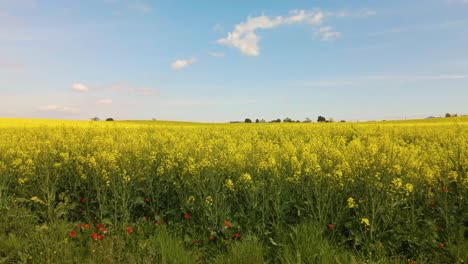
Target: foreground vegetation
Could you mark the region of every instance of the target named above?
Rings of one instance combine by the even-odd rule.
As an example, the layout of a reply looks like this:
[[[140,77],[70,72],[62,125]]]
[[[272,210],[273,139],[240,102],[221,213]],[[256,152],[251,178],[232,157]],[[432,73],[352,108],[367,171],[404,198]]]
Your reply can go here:
[[[0,119],[0,262],[13,263],[317,263],[464,263],[468,258],[468,119],[459,117],[405,122],[310,124],[209,124],[155,122],[94,122]]]

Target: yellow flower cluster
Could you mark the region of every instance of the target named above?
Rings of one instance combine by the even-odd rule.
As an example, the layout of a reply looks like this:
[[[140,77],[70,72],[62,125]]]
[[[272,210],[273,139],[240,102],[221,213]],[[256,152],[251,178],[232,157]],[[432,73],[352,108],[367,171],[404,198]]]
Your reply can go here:
[[[24,119],[0,119],[0,177],[10,180],[25,190],[43,182],[66,182],[71,186],[77,186],[85,182],[90,186],[112,189],[122,185],[139,184],[155,177],[163,178],[164,182],[176,188],[192,185],[202,186],[210,182],[212,177],[220,177],[218,182],[229,192],[239,192],[265,186],[289,184],[300,189],[302,182],[321,179],[343,190],[348,186],[359,184],[368,184],[380,190],[386,190],[408,196],[421,186],[436,186],[442,182],[459,184],[461,188],[468,188],[468,176],[466,171],[468,160],[468,118],[460,118],[454,121],[440,119],[434,121],[328,124],[211,124],[164,122],[111,122],[30,120]],[[352,197],[347,200],[349,208],[356,208],[356,203]]]

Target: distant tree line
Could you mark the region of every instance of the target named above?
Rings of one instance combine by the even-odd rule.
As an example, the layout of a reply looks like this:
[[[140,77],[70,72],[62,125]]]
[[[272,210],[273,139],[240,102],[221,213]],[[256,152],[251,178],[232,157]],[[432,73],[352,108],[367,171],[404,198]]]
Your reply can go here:
[[[298,120],[294,120],[291,118],[287,117],[282,120],[280,118],[271,120],[267,122],[270,123],[312,123],[312,120],[308,117],[304,120],[302,121]],[[326,119],[326,118],[322,116],[318,116],[317,121],[319,123],[325,123],[334,122],[333,118]],[[240,121],[232,121],[229,123],[253,123],[254,121],[250,118],[245,118],[244,122]],[[255,123],[267,123],[266,119],[257,119],[259,118],[255,119]],[[340,122],[346,122],[345,120],[341,120]]]
[[[458,115],[459,114],[454,114],[446,113],[445,116],[446,118],[453,117],[457,117]]]
[[[100,118],[98,117],[95,117],[91,118],[91,121],[100,121]],[[114,119],[110,117],[106,119],[104,120],[106,121],[114,121]]]

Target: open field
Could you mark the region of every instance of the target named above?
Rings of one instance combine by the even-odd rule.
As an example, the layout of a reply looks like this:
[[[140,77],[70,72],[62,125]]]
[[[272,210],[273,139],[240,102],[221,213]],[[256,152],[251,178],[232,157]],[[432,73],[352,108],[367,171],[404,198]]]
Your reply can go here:
[[[0,119],[0,263],[329,263],[463,263],[468,259],[468,117],[359,123],[294,124],[211,124],[156,122],[106,122],[17,119]]]

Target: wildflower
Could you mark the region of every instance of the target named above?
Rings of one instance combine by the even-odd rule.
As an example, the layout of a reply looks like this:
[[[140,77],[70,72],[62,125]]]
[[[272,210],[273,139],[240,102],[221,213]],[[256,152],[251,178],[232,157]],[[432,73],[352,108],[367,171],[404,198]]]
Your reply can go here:
[[[146,216],[145,218],[146,222],[149,222],[150,219],[149,216]]]
[[[368,218],[362,218],[361,220],[361,224],[365,225],[366,226],[370,226],[370,222]]]
[[[396,189],[401,188],[403,184],[403,182],[401,178],[396,178],[391,181],[393,182],[391,182]]]
[[[186,202],[186,203],[191,204],[193,204],[195,201],[195,197],[193,196],[189,196]]]
[[[224,226],[228,228],[233,226],[232,225],[228,220],[227,220],[224,221]]]
[[[232,191],[236,190],[234,188],[234,184],[232,180],[231,179],[227,179],[225,182],[225,186],[228,190]]]
[[[130,234],[134,233],[133,232],[133,229],[130,227],[128,226],[124,229]]]
[[[88,230],[90,226],[89,224],[85,224],[84,227],[85,230]]]
[[[95,227],[98,229],[104,226],[100,223]]]
[[[70,231],[69,235],[71,238],[75,238],[76,236],[76,232],[74,231]]]
[[[411,264],[416,264],[416,262],[412,260],[408,263]]]
[[[106,231],[106,228],[104,227],[100,227],[99,230],[101,233]]]
[[[193,241],[194,245],[197,245],[198,241],[196,239]]]
[[[407,194],[407,195],[412,192],[413,192],[414,188],[412,184],[408,183],[404,185],[404,188]]]
[[[245,173],[238,179],[241,179],[239,180],[245,184],[251,184],[252,182],[252,178],[250,174],[246,173]]]
[[[210,237],[209,235],[209,240],[212,241],[214,241],[215,237],[211,235]]]
[[[159,219],[156,223],[157,225],[161,225],[161,221]]]
[[[97,233],[92,233],[91,236],[94,241],[96,241],[98,237]]]
[[[239,238],[241,235],[240,234],[236,232],[234,235],[235,238]]]
[[[83,226],[80,222],[78,225],[77,223],[77,228],[80,229],[82,229]]]
[[[330,223],[330,224],[327,225],[328,229],[333,230],[334,230],[334,225]]]
[[[209,207],[213,206],[213,200],[212,196],[207,196],[205,200],[206,205],[211,206]]]
[[[104,239],[104,235],[99,235],[98,238],[99,240],[103,240]]]
[[[190,216],[187,212],[185,215],[184,213],[184,218],[187,219],[191,218],[190,217]]]
[[[436,230],[438,231],[442,231],[444,229],[440,226],[436,226]]]
[[[348,206],[349,208],[353,208],[357,207],[357,206],[353,198],[351,197],[350,196],[347,200]]]
[[[84,203],[85,202],[85,198],[84,197],[80,197],[79,199],[80,203]]]
[[[441,191],[445,193],[446,192],[449,190],[445,187],[441,187]]]
[[[145,200],[146,203],[149,203],[150,202],[150,198],[148,196]]]
[[[445,246],[445,244],[443,243],[438,243],[438,247],[440,248],[444,248]]]

